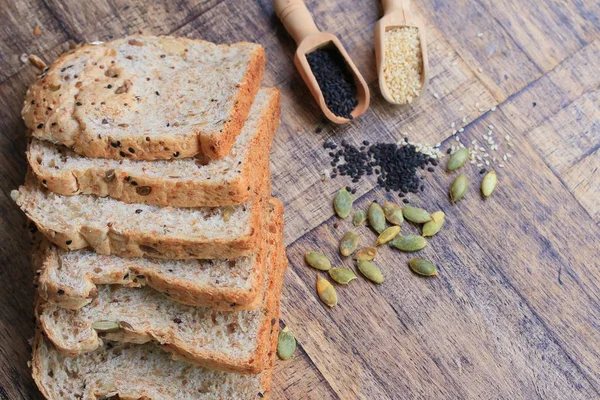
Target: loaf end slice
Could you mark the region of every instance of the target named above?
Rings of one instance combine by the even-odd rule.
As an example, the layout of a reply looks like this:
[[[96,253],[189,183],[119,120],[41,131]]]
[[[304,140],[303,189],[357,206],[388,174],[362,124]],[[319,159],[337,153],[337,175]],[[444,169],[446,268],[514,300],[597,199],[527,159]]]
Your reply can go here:
[[[33,83],[27,92],[22,112],[23,119],[34,137],[64,145],[85,156],[95,158],[154,160],[202,155],[209,159],[221,158],[228,154],[247,117],[260,84],[265,64],[265,51],[259,44],[245,43],[218,45],[209,42],[184,38],[136,35],[106,43],[86,44],[64,53]]]
[[[204,259],[221,258],[234,258],[254,254],[263,234],[261,219],[264,215],[265,198],[270,191],[270,180],[265,180],[261,196],[240,205],[220,207],[178,208],[135,203],[129,204],[110,198],[101,198],[91,195],[61,196],[42,188],[29,173],[25,185],[12,192],[11,196],[44,236],[59,247],[69,250],[75,250],[90,247],[100,254],[114,254],[126,257],[144,257],[179,259],[200,258]]]
[[[47,242],[37,250],[35,268],[38,293],[42,298],[63,308],[78,309],[90,303],[98,294],[97,285],[105,284],[132,287],[139,287],[147,285],[178,302],[194,306],[202,306],[225,311],[234,311],[255,309],[261,305],[264,293],[263,285],[269,248],[282,241],[283,219],[283,208],[280,202],[274,199],[268,202],[265,243],[258,246],[257,254],[233,259],[193,260],[164,260],[145,258],[123,258],[112,255],[101,255],[92,251],[82,250],[66,252]]]
[[[269,168],[269,153],[274,133],[279,121],[279,91],[273,88],[259,90],[250,113],[242,130],[228,155],[217,160],[202,162],[196,158],[181,159],[166,161],[149,161],[98,159],[83,157],[64,146],[33,138],[29,144],[27,156],[30,167],[44,187],[60,195],[93,194],[102,197],[108,196],[130,203],[145,203],[163,206],[186,207],[216,206],[240,204],[256,196]]]
[[[255,310],[232,312],[216,311],[210,308],[187,306],[169,299],[150,288],[113,287],[104,285],[98,287],[98,295],[91,303],[78,310],[70,310],[39,300],[36,308],[37,317],[43,330],[59,351],[71,356],[96,350],[105,341],[143,343],[154,341],[161,344],[162,348],[187,361],[209,368],[241,373],[257,373],[268,367],[271,331],[278,328],[279,300],[286,263],[282,244],[278,243],[270,252],[267,277],[264,288],[266,296],[261,307]]]

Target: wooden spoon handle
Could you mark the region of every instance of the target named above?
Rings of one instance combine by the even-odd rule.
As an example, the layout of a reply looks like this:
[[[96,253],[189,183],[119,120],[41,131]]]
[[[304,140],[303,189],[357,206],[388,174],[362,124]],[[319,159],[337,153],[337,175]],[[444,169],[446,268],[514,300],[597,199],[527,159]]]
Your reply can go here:
[[[286,29],[299,46],[303,39],[315,33],[319,32],[310,13],[302,0],[274,0],[275,12],[282,22]]]
[[[392,11],[401,10],[405,13],[409,11],[410,7],[410,0],[382,0],[382,4],[384,15],[388,14]]]

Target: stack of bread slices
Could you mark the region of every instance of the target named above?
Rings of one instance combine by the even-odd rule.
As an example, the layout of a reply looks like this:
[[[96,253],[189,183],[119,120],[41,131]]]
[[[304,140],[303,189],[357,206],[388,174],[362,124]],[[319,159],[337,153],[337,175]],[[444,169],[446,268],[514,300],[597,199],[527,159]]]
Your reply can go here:
[[[24,184],[11,195],[39,231],[33,253],[37,292],[35,308],[38,327],[33,346],[32,376],[47,399],[91,399],[115,397],[130,399],[250,399],[268,397],[279,326],[279,301],[287,262],[282,238],[283,204],[270,196],[269,150],[279,121],[279,90],[259,87],[265,64],[264,48],[252,43],[221,45],[190,39],[138,35],[110,42],[81,45],[58,58],[28,89],[22,113],[31,137],[27,153],[29,171]]]

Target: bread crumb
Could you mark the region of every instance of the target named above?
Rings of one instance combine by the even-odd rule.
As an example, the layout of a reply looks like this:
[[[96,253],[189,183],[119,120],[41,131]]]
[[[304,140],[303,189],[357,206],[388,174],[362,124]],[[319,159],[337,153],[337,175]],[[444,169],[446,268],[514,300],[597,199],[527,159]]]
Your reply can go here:
[[[35,35],[36,37],[41,35],[42,33],[42,32],[41,28],[37,25],[36,25],[33,30],[34,37]]]

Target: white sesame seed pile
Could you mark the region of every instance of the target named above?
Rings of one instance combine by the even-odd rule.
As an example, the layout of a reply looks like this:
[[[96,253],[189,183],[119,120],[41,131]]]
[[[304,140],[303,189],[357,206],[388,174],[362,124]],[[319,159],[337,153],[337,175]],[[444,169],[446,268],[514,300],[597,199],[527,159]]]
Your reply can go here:
[[[403,27],[386,30],[385,37],[384,79],[390,94],[394,100],[398,103],[404,104],[411,103],[412,99],[418,95],[421,89],[422,59],[420,41],[417,28],[411,27]]]

